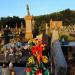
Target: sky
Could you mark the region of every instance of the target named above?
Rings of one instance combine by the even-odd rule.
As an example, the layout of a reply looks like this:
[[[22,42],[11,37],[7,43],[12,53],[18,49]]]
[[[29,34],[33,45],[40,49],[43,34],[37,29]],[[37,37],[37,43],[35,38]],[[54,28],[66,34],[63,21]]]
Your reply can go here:
[[[26,4],[28,3],[29,4],[30,12],[31,15],[36,16],[47,14],[54,13],[52,12],[57,12],[70,8],[68,9],[75,10],[75,0],[0,0],[0,17],[3,17],[12,16],[10,17],[14,16],[18,16],[22,18],[27,15]]]

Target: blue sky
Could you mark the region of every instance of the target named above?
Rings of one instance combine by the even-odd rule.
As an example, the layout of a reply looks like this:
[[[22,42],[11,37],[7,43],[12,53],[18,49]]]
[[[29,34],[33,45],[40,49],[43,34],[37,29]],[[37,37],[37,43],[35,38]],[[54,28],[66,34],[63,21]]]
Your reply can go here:
[[[56,12],[67,9],[68,8],[73,9],[71,10],[75,10],[75,0],[0,0],[0,17],[15,16],[24,17],[27,13],[26,14],[27,10],[26,12],[26,6],[27,2],[29,2],[30,10],[31,15],[35,15],[34,16],[38,15],[49,14],[55,12]]]

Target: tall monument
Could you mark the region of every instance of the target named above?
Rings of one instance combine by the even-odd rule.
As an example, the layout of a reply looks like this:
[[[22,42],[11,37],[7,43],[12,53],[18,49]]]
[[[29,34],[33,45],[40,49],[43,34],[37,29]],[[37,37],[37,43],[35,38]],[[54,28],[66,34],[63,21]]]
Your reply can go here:
[[[25,27],[25,39],[27,39],[28,40],[33,38],[32,27],[32,22],[33,18],[34,17],[30,16],[29,5],[27,3],[27,14],[24,18],[26,27],[25,25],[26,29]]]

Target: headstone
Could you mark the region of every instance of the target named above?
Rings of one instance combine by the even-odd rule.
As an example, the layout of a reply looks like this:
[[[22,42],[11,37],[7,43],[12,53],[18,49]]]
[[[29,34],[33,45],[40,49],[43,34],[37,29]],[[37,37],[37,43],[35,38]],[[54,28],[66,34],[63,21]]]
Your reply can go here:
[[[46,34],[48,34],[49,30],[48,24],[46,24]]]
[[[9,43],[10,39],[10,35],[9,37],[10,32],[9,27],[8,29],[6,25],[6,28],[4,30],[4,35],[3,33],[4,40],[4,44],[5,44]]]
[[[9,64],[9,69],[12,69],[13,65],[13,63],[11,61]]]
[[[57,29],[55,30],[59,29],[62,29],[62,21],[53,21],[51,18],[50,23],[50,30],[52,30]]]
[[[2,70],[2,74],[0,75],[10,75],[9,72],[9,71],[8,67],[4,64],[3,63]]]
[[[10,61],[9,66],[10,75],[16,75],[15,69],[14,69],[12,61],[11,63]]]

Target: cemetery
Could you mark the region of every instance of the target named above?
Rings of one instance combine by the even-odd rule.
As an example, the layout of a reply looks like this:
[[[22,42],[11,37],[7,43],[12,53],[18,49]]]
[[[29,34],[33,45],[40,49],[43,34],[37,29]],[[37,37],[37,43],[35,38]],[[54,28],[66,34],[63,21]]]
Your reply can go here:
[[[63,26],[63,21],[59,20],[58,21],[50,19],[50,24],[49,26],[46,22],[45,25],[45,27],[41,29],[40,27],[41,33],[35,36],[34,38],[34,32],[33,34],[34,28],[34,26],[35,22],[34,17],[30,15],[29,5],[27,3],[27,15],[24,17],[25,27],[21,21],[21,27],[18,28],[17,23],[16,24],[15,28],[10,28],[7,24],[5,28],[1,29],[0,34],[0,64],[1,69],[0,74],[5,75],[70,75],[75,74],[75,53],[74,49],[75,45],[75,33],[74,35],[75,29],[75,25]],[[22,70],[23,71],[19,72],[20,70],[17,72],[16,68],[18,68],[18,70],[21,66]],[[71,70],[73,69],[74,71]]]

